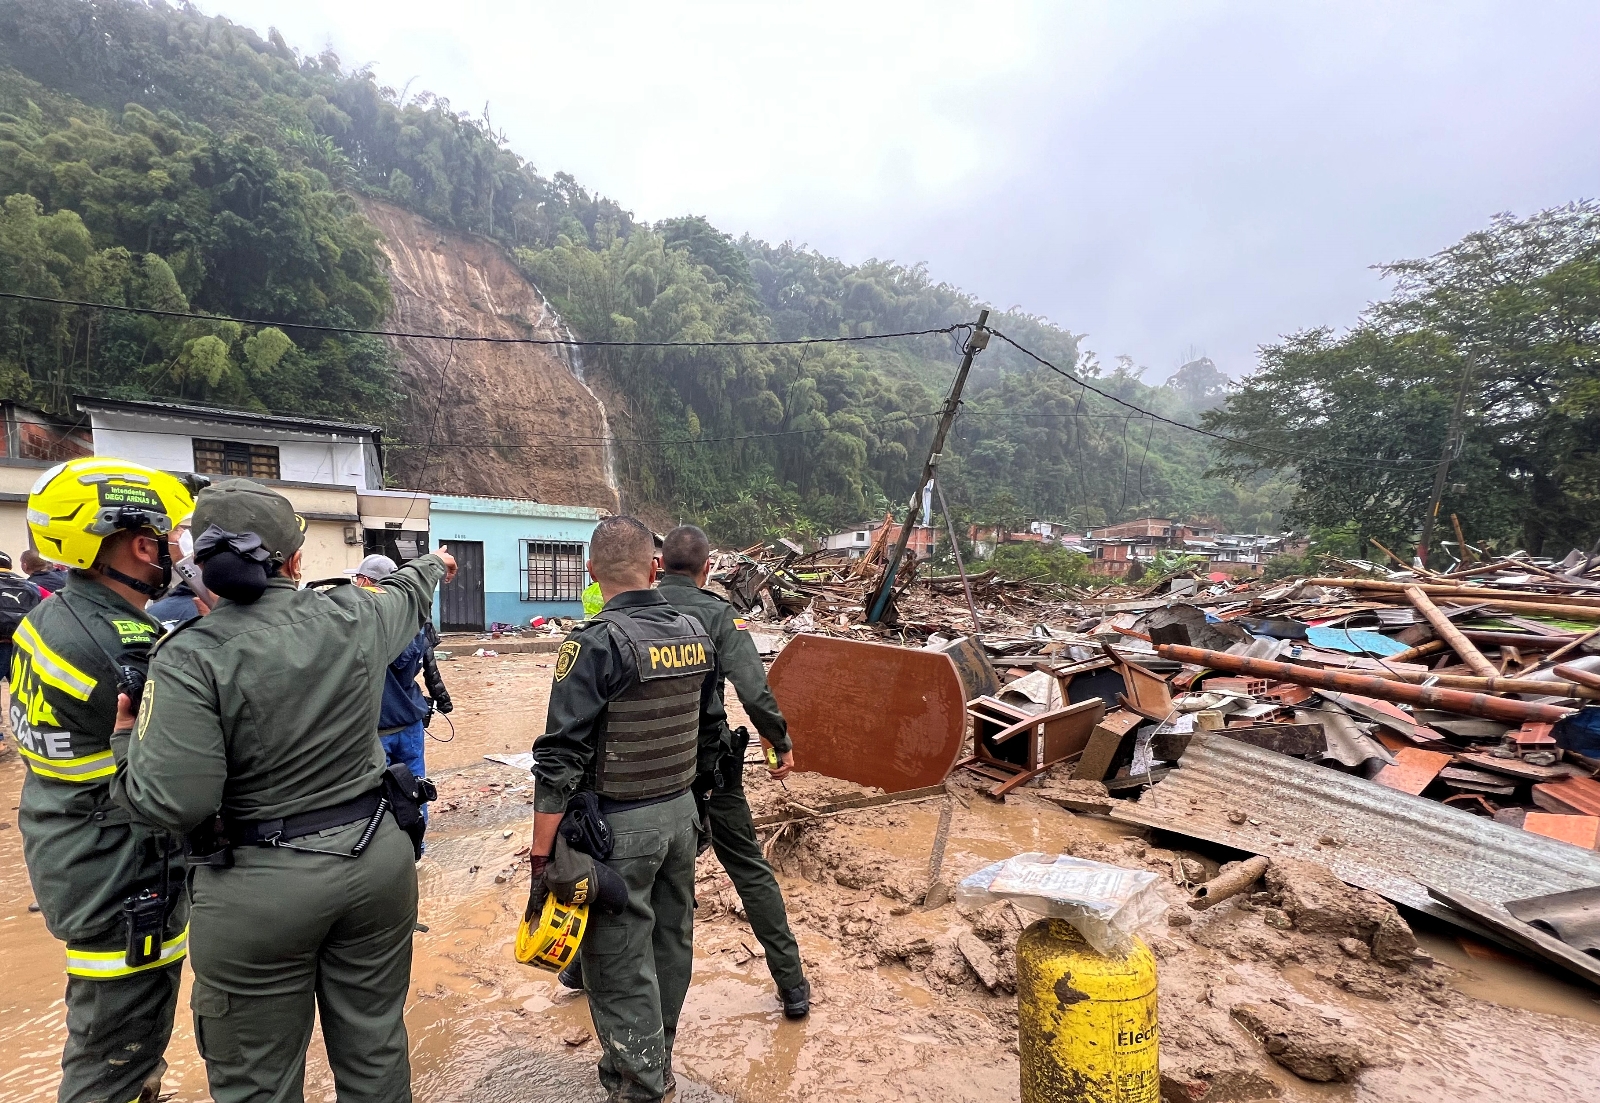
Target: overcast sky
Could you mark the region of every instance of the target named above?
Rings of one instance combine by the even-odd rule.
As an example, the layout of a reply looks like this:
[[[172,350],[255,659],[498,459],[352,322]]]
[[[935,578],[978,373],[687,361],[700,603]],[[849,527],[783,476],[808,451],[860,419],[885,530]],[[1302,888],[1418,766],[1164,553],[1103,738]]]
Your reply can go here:
[[[855,263],[873,256],[929,264],[932,273],[1004,308],[1015,304],[1081,334],[1105,364],[1125,353],[1163,378],[1194,350],[1237,377],[1254,367],[1256,346],[1303,327],[1347,325],[1386,288],[1369,265],[1438,251],[1505,209],[1520,214],[1600,193],[1600,5],[1593,2],[1449,3],[1060,3],[556,4],[478,0],[202,0],[201,6],[263,32],[273,24],[302,52],[333,48],[348,65],[372,64],[382,83],[430,90],[491,119],[542,172],[566,171],[646,219],[701,213],[726,232],[803,243]]]

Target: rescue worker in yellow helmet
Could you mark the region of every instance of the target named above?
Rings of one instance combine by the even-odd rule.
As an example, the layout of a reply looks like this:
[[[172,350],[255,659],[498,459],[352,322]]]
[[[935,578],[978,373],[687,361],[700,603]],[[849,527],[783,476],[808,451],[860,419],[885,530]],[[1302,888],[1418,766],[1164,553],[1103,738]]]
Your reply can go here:
[[[15,632],[10,717],[27,770],[18,810],[25,860],[38,904],[51,934],[67,944],[66,1037],[58,1099],[63,1103],[153,1101],[159,1092],[186,948],[187,907],[183,891],[183,859],[176,840],[134,822],[119,800],[117,771],[126,761],[127,733],[114,733],[119,692],[136,697],[143,685],[149,648],[163,630],[144,609],[172,580],[168,535],[176,519],[194,510],[191,488],[169,474],[122,460],[88,457],[56,466],[39,477],[27,502],[27,520],[36,549],[45,559],[69,568],[65,588],[29,612]]]

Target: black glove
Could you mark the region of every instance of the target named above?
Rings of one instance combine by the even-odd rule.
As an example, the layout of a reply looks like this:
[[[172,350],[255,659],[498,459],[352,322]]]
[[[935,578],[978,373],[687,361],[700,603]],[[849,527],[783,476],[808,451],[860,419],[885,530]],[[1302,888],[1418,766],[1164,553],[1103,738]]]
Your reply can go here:
[[[563,905],[590,904],[611,915],[619,914],[626,907],[628,896],[627,885],[619,875],[604,864],[568,845],[565,837],[558,837],[553,856],[544,871],[543,881],[548,890]]]

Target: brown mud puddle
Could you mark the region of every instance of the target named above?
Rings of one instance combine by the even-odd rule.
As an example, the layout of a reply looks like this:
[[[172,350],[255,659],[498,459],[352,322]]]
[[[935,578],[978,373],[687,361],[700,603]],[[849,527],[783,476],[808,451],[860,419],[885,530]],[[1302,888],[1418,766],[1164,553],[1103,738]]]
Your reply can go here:
[[[1014,995],[985,990],[957,959],[919,951],[895,958],[897,945],[946,945],[956,932],[976,929],[1000,955],[1012,939],[952,905],[928,913],[910,905],[923,883],[942,801],[835,816],[782,843],[780,877],[815,992],[813,1015],[799,1024],[783,1020],[765,964],[720,867],[708,858],[699,867],[695,978],[681,1020],[676,1063],[684,1101],[715,1098],[695,1081],[742,1100],[1007,1101],[1018,1098]],[[1263,927],[1261,912],[1229,903],[1149,938],[1159,957],[1164,1070],[1217,1070],[1213,1098],[1301,1100],[1563,1102],[1600,1096],[1600,995],[1515,959],[1463,951],[1449,929],[1416,932],[1439,964],[1400,975],[1389,1000],[1353,996],[1335,982],[1348,967],[1334,947]],[[418,1103],[578,1103],[599,1098],[586,1000],[511,959],[510,946],[528,887],[519,857],[532,815],[527,775],[481,762],[483,753],[526,750],[543,723],[548,656],[455,661],[444,668],[458,704],[454,743],[429,743],[430,771],[442,781],[426,858],[421,866],[421,922],[407,1014]],[[0,761],[0,931],[9,936],[0,994],[0,1103],[29,1103],[54,1095],[62,1034],[62,951],[34,913],[14,817],[23,766],[12,752]],[[1166,850],[1123,824],[1069,813],[1023,792],[1002,805],[966,790],[955,809],[942,877],[952,882],[992,861],[1030,850],[1076,853],[1169,876],[1174,859],[1200,856]],[[1352,1084],[1310,1084],[1275,1063],[1228,1013],[1234,1004],[1276,1000],[1368,1031],[1393,1053]],[[810,774],[790,777],[786,791],[752,768],[746,779],[757,813],[778,810],[787,797],[812,807],[856,787]],[[165,1087],[178,1103],[206,1100],[204,1069],[193,1047],[185,984]],[[331,1078],[317,1037],[308,1062],[308,1100],[332,1101]]]

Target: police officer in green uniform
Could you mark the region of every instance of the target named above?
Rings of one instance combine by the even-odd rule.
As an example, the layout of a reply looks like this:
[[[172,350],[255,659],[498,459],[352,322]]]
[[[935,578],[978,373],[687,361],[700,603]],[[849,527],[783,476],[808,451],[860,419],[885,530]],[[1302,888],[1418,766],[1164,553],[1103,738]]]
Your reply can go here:
[[[216,1103],[301,1100],[306,1050],[318,1011],[340,1103],[410,1101],[410,1077],[403,1007],[408,989],[417,901],[414,842],[397,824],[401,802],[389,784],[377,724],[387,665],[416,635],[439,582],[455,572],[446,549],[414,560],[373,588],[298,589],[304,526],[285,497],[242,478],[204,489],[195,506],[196,555],[206,587],[220,598],[211,613],[172,632],[152,651],[149,681],[130,744],[125,791],[136,816],[191,838],[191,948],[195,1034]]]
[[[166,532],[193,506],[188,488],[172,476],[125,461],[99,458],[70,461],[43,474],[28,501],[28,519],[34,542],[45,558],[71,568],[64,589],[29,612],[14,634],[10,717],[27,768],[18,812],[25,859],[42,916],[52,934],[67,943],[66,1040],[58,1099],[64,1103],[153,1101],[159,1091],[180,983],[187,912],[182,890],[182,855],[174,840],[135,823],[117,800],[117,768],[126,756],[126,732],[115,732],[120,690],[135,692],[161,625],[143,611],[171,578]]]
[[[715,647],[698,624],[676,612],[652,585],[655,573],[652,533],[634,517],[620,516],[604,519],[591,535],[588,569],[606,597],[602,611],[566,638],[558,653],[545,733],[533,743],[535,786],[533,876],[544,879],[560,825],[570,806],[576,814],[591,793],[610,829],[610,857],[597,854],[627,884],[628,905],[616,916],[592,907],[580,949],[592,1018],[602,1049],[598,1075],[611,1101],[658,1101],[673,1090],[671,1059],[678,1017],[688,988],[692,966],[693,890],[698,831],[692,787],[702,735],[711,729],[716,679]]]
[[[797,943],[788,925],[782,894],[757,838],[743,784],[744,759],[750,736],[746,729],[730,730],[726,720],[723,680],[720,676],[712,715],[716,742],[701,748],[701,765],[695,788],[709,814],[712,847],[737,890],[753,930],[762,945],[787,1018],[802,1018],[809,1013],[810,988],[803,972]],[[786,777],[792,768],[793,750],[786,723],[767,682],[764,665],[742,619],[725,599],[703,588],[710,571],[710,545],[705,533],[696,526],[680,526],[667,533],[662,555],[664,567],[658,590],[674,607],[702,624],[717,648],[721,673],[730,680],[764,744],[771,747],[770,772],[774,778]]]

